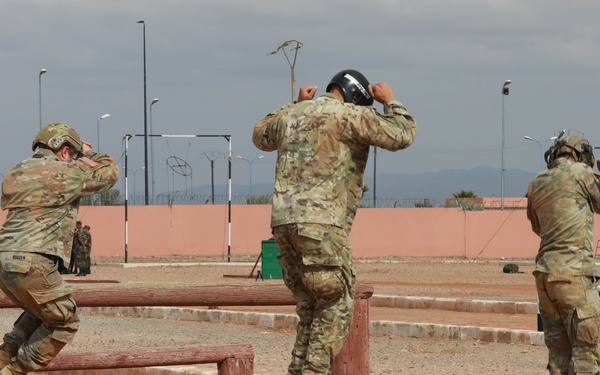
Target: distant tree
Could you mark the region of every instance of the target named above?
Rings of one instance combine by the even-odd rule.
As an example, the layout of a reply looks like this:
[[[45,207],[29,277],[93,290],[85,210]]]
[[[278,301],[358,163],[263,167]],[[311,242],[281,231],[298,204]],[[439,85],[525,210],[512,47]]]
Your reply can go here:
[[[425,199],[421,200],[418,200],[414,202],[414,207],[417,208],[429,208],[433,207],[433,204],[431,200],[429,199]]]
[[[459,192],[453,193],[453,197],[457,199],[448,201],[444,206],[448,208],[459,207],[465,211],[479,211],[484,210],[484,206],[480,204],[476,204],[471,198],[477,198],[477,195],[473,191],[469,190],[464,190],[464,189]]]
[[[456,198],[476,198],[477,196],[473,191],[469,190],[464,190],[464,189],[459,192],[457,192],[453,193],[453,197]]]

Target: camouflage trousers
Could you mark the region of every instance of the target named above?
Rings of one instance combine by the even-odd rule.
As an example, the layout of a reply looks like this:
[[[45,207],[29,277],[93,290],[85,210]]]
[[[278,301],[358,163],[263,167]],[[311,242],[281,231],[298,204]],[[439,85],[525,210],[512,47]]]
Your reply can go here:
[[[75,267],[79,269],[79,271],[86,269],[87,265],[88,252],[82,247],[78,247],[74,249],[74,258]]]
[[[14,324],[12,331],[5,334],[2,348],[7,347],[6,343],[14,344],[18,349],[18,353],[10,353],[16,356],[22,367],[30,371],[38,370],[47,366],[66,344],[71,342],[78,329],[79,321],[76,311],[76,304],[71,295],[71,288],[62,278],[58,270],[58,260],[40,254],[24,252],[13,252],[1,251],[0,256],[0,289],[18,306],[24,311]]]
[[[558,275],[535,272],[536,285],[538,294],[540,314],[543,322],[545,343],[549,351],[548,370],[551,375],[568,375],[579,374],[594,375],[600,373],[600,348],[599,344],[600,324],[600,299],[595,278],[588,276],[572,276]]]
[[[292,353],[292,360],[288,369],[288,374],[331,374],[334,359],[340,351],[349,332],[354,310],[355,272],[352,263],[352,251],[346,232],[342,229],[334,226],[315,224],[291,224],[273,227],[273,234],[280,250],[278,261],[282,267],[284,283],[292,292],[296,301],[296,311],[299,317],[296,339]]]

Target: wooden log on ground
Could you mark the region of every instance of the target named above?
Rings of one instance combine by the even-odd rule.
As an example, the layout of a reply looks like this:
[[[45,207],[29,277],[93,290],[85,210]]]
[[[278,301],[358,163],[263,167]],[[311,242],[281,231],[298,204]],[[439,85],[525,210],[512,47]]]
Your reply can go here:
[[[242,375],[253,374],[254,353],[250,343],[244,344],[232,344],[216,346],[202,346],[198,345],[188,346],[127,349],[118,349],[106,351],[100,351],[61,352],[49,365],[41,371],[80,370],[89,370],[165,366],[186,365],[214,363],[219,367],[219,375]]]
[[[87,284],[75,285],[73,294],[78,306],[83,307],[147,306],[269,306],[294,305],[295,301],[290,291],[285,286],[267,285],[257,286],[205,285],[186,283],[125,283],[121,284]],[[373,293],[373,286],[368,284],[358,284],[355,299],[366,299],[371,297]],[[11,300],[0,292],[0,308],[16,307]]]

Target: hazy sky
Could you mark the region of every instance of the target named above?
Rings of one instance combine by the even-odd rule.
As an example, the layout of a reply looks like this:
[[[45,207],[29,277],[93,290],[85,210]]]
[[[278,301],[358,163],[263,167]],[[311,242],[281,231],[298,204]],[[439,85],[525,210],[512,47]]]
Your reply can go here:
[[[506,167],[534,172],[540,167],[540,145],[522,138],[527,135],[539,141],[545,151],[549,137],[566,127],[581,130],[593,145],[600,145],[598,118],[600,79],[600,5],[597,1],[515,0],[396,1],[388,0],[357,1],[215,0],[199,1],[113,0],[0,0],[0,48],[2,52],[0,107],[0,172],[31,155],[30,144],[39,127],[40,81],[42,122],[60,121],[72,125],[87,140],[97,146],[98,123],[100,130],[100,150],[121,158],[123,134],[144,134],[143,27],[138,21],[146,22],[147,105],[156,97],[160,99],[148,113],[152,134],[232,134],[233,153],[251,160],[261,155],[265,157],[252,163],[254,182],[272,180],[275,155],[256,150],[251,141],[252,128],[265,114],[291,100],[290,68],[282,52],[267,56],[287,39],[302,41],[295,67],[296,86],[316,84],[322,94],[330,78],[341,69],[352,68],[363,72],[371,82],[387,81],[419,125],[415,143],[408,149],[397,153],[379,152],[377,160],[377,173],[412,173],[480,167],[501,168],[502,103],[504,98]],[[155,140],[152,147],[158,190],[166,189],[166,180],[175,186],[209,184],[211,159],[220,183],[226,169],[227,142],[221,138]],[[130,144],[129,168],[137,171],[137,190],[143,186],[143,138],[134,138]],[[166,158],[174,156],[187,161],[194,174],[184,179],[166,167]],[[234,183],[249,184],[248,163],[234,158]],[[510,95],[502,97],[502,84],[511,78]],[[106,112],[112,116],[98,120]]]

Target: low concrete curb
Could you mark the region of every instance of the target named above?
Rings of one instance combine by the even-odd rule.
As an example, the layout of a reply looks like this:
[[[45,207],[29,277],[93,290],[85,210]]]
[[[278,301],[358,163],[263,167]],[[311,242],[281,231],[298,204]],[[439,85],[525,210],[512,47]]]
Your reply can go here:
[[[370,327],[370,334],[378,336],[392,336],[422,338],[457,340],[473,340],[485,342],[491,342],[511,344],[527,344],[539,346],[545,345],[543,332],[523,330],[516,330],[486,327],[464,326],[424,323],[415,323],[384,321],[372,321]]]
[[[518,314],[537,314],[537,304],[532,302],[497,301],[485,300],[474,300],[447,298],[425,297],[373,295],[371,299],[371,306],[378,307],[382,307],[412,309],[432,309],[462,312],[485,313]]]
[[[202,309],[167,307],[84,307],[80,310],[85,313],[147,318],[168,319],[194,321],[228,323],[243,325],[254,325],[258,327],[295,329],[299,318],[292,314],[281,314]],[[370,334],[378,336],[391,336],[425,338],[469,340],[477,340],[485,342],[511,343],[520,344],[544,345],[543,333],[535,331],[502,329],[497,328],[421,323],[382,321],[371,321],[370,328]]]

